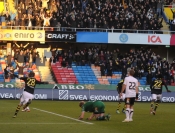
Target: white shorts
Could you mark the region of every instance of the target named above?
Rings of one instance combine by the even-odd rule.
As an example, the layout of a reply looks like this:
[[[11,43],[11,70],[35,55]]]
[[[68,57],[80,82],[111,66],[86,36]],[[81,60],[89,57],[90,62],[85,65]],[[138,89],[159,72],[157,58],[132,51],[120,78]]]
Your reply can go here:
[[[29,101],[30,98],[32,100],[34,96],[34,95],[25,91],[24,91],[20,99],[20,104],[24,105],[25,104]]]
[[[162,96],[162,94],[152,94],[152,100],[161,100]]]
[[[119,98],[119,100],[123,100],[124,102],[125,98],[125,93],[122,93],[122,97],[118,96]]]

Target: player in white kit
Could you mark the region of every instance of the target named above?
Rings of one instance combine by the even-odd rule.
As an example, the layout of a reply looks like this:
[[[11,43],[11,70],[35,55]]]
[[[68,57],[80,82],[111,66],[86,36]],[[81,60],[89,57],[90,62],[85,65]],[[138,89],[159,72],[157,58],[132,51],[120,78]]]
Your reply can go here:
[[[120,92],[120,97],[122,97],[122,93],[125,91],[125,97],[126,111],[125,109],[126,119],[122,122],[128,122],[133,121],[132,117],[133,117],[134,110],[133,108],[135,100],[136,99],[137,101],[138,97],[138,81],[137,79],[133,77],[134,73],[135,73],[134,70],[131,69],[128,74],[128,77],[126,77],[123,84],[121,94]]]

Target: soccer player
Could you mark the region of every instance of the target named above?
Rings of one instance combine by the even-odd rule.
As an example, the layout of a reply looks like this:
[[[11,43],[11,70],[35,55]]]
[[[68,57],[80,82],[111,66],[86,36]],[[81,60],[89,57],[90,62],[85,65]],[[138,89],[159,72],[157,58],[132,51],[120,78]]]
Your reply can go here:
[[[125,100],[125,91],[124,91],[121,98],[119,95],[119,100],[118,106],[116,112],[117,113],[119,114],[121,112],[119,111],[121,104],[121,102]],[[120,95],[122,88],[122,84],[123,86],[124,79],[121,79],[117,86],[118,95],[119,94]],[[125,113],[125,103],[124,106],[122,110],[123,113]]]
[[[81,121],[84,117],[85,112],[90,112],[93,114],[88,118],[86,119],[91,120],[92,120],[93,116],[94,118],[95,116],[96,120],[108,120],[110,119],[110,115],[108,114],[109,115],[104,115],[105,111],[104,108],[105,110],[105,106],[103,102],[101,101],[90,101],[86,102],[82,101],[79,103],[79,105],[82,109],[82,110],[81,114],[79,118]]]
[[[151,106],[150,113],[154,115],[156,114],[156,111],[160,102],[161,102],[162,92],[162,86],[164,85],[167,91],[167,92],[171,92],[172,91],[168,90],[168,88],[166,84],[162,78],[162,76],[160,73],[155,80],[153,80],[150,86],[152,97]],[[154,108],[154,104],[155,102],[155,106]]]
[[[125,78],[124,81],[122,88],[122,90],[120,94],[120,97],[122,97],[124,90],[125,92],[125,97],[126,111],[125,109],[126,119],[122,122],[129,122],[133,121],[132,117],[133,117],[134,110],[133,106],[134,106],[135,99],[138,99],[138,81],[137,79],[133,77],[135,72],[133,72],[135,71],[131,69],[128,73],[128,77]]]
[[[34,91],[36,84],[49,84],[46,82],[41,82],[37,80],[34,78],[35,74],[34,72],[30,72],[28,76],[29,77],[21,77],[20,79],[24,81],[25,83],[25,88],[23,92],[21,99],[20,97],[20,102],[17,107],[14,115],[13,118],[17,118],[16,117],[21,107],[22,106],[23,106],[23,110],[24,110],[30,105],[32,100],[34,96]],[[17,75],[16,77],[18,77]],[[23,105],[24,103],[24,107]]]

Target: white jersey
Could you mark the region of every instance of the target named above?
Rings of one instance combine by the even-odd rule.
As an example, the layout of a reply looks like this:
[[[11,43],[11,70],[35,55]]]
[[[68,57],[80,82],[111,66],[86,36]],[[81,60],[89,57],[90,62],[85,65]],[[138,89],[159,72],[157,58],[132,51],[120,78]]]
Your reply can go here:
[[[127,76],[129,77],[126,77],[123,84],[127,85],[126,86],[125,95],[126,98],[136,97],[136,87],[138,87],[138,80],[135,78],[131,76]]]

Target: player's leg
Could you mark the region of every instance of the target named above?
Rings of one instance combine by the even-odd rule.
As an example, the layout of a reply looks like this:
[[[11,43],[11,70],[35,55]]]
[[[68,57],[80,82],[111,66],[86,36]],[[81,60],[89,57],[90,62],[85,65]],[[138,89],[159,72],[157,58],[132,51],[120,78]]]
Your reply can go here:
[[[20,102],[17,107],[15,111],[15,113],[13,117],[13,118],[17,118],[16,117],[20,109],[25,101],[25,95],[21,95],[20,100]]]
[[[153,115],[155,115],[155,114],[160,102],[161,102],[161,99],[162,95],[157,95],[157,99],[155,105],[154,112],[153,110]]]
[[[152,94],[152,99],[150,107],[150,114],[152,114],[154,109],[154,104],[157,98],[157,95],[156,94]]]
[[[126,108],[125,113],[126,117],[124,121],[122,122],[129,122],[130,110],[130,98],[126,98],[125,100]]]
[[[124,101],[124,105],[122,111],[124,114],[126,109],[125,98],[125,93],[122,94],[122,100]]]
[[[131,98],[130,101],[130,108],[129,121],[133,121],[134,108],[133,108],[135,100],[135,98]]]
[[[23,111],[24,110],[31,104],[32,100],[33,99],[26,99],[27,102],[26,103],[23,107]]]
[[[116,113],[120,114],[119,113],[121,112],[119,110],[121,105],[122,99],[123,98],[119,98],[117,108]]]
[[[31,103],[33,98],[33,94],[31,94],[27,92],[25,92],[26,97],[25,101],[26,99],[26,102],[24,106],[23,107],[24,111]]]

